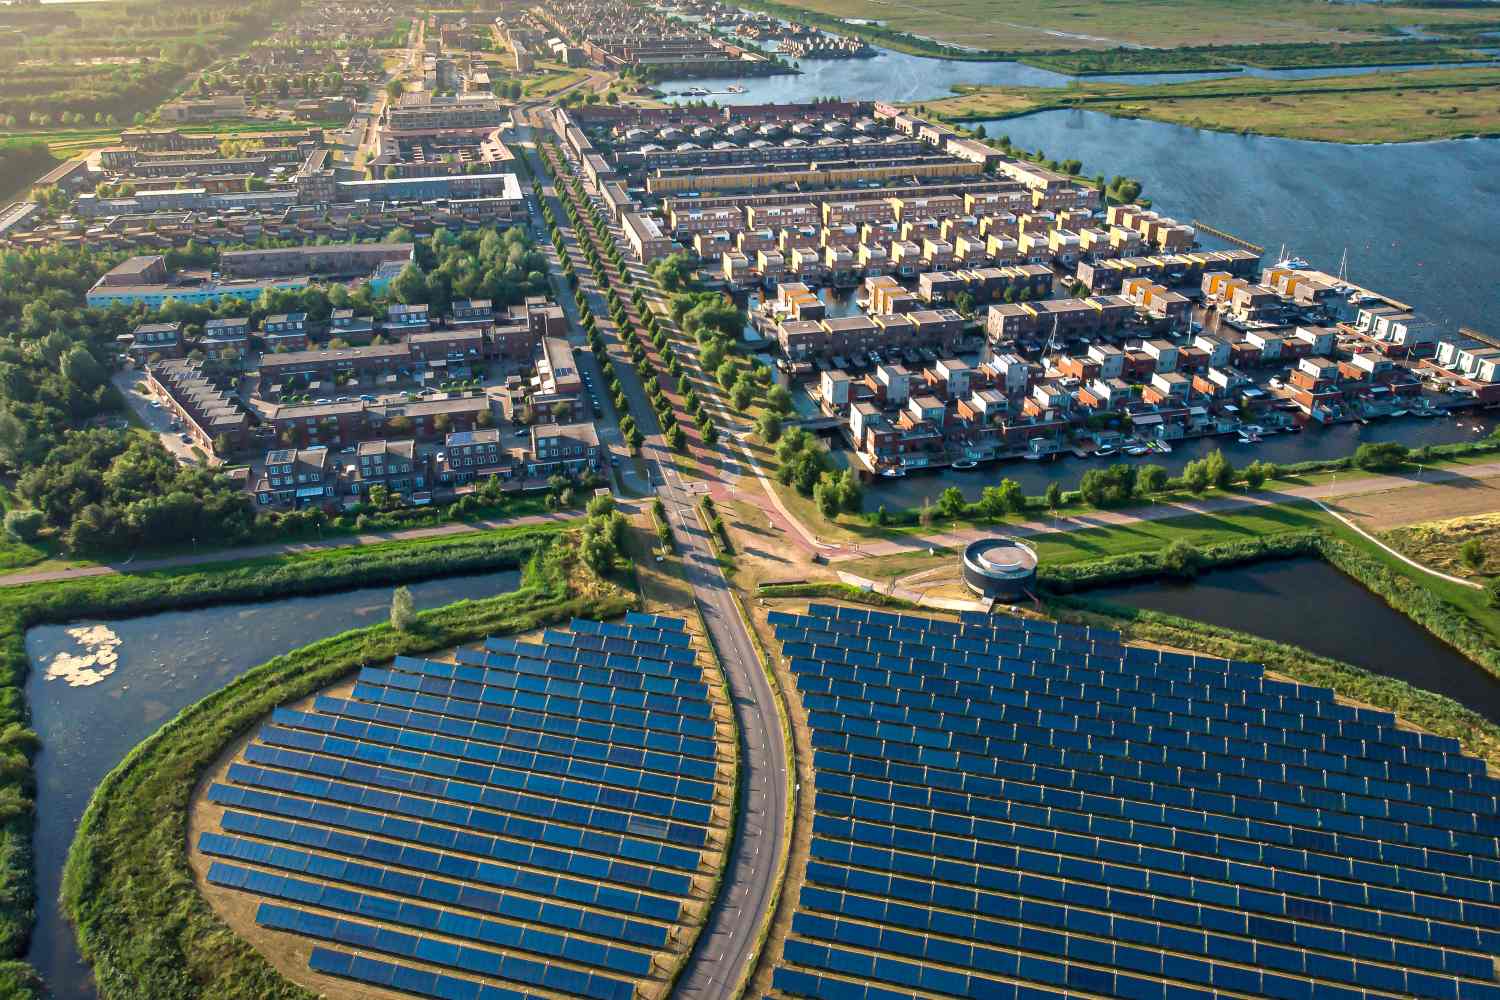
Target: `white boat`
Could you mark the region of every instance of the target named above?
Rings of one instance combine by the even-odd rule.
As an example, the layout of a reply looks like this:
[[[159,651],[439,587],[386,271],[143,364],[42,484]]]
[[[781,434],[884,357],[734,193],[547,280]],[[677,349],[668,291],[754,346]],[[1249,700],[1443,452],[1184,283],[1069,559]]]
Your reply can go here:
[[[1132,445],[1125,448],[1125,454],[1132,456],[1142,456],[1150,453],[1152,449],[1146,445]]]
[[[975,460],[963,459],[952,463],[951,466],[954,470],[965,471],[976,468],[978,464]]]
[[[747,92],[747,88],[745,86],[737,84],[731,84],[725,89],[729,93],[739,94]]]
[[[1394,418],[1397,417],[1403,417],[1408,415],[1410,411],[1403,409],[1398,409],[1391,412],[1390,416]]]
[[[1299,256],[1286,256],[1275,264],[1274,268],[1280,269],[1301,270],[1309,269],[1311,266],[1310,262]]]
[[[1171,446],[1164,441],[1158,440],[1152,443],[1153,447],[1158,453],[1165,454],[1170,454],[1172,450]]]
[[[904,477],[906,473],[904,468],[886,468],[880,472],[880,476],[887,478],[897,478]]]
[[[1116,454],[1116,447],[1109,445],[1105,445],[1097,448],[1093,454],[1097,457],[1107,457]]]
[[[1022,456],[1025,460],[1032,461],[1039,461],[1043,456],[1039,453],[1028,451]]]

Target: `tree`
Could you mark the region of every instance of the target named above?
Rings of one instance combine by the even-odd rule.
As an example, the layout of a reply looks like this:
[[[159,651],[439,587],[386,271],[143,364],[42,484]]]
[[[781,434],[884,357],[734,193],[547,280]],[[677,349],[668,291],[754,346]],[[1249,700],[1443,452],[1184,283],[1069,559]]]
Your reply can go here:
[[[1136,491],[1142,497],[1147,497],[1165,490],[1168,476],[1166,469],[1159,465],[1153,464],[1146,464],[1139,467],[1136,474]]]
[[[730,398],[731,404],[737,412],[744,412],[749,408],[754,397],[754,384],[746,375],[741,375],[735,382],[730,391]]]
[[[945,517],[952,519],[963,513],[966,503],[961,490],[956,487],[948,487],[940,494],[938,502],[938,510]]]
[[[996,486],[985,487],[982,491],[979,506],[982,515],[992,519],[997,519],[1008,513],[1020,513],[1024,511],[1026,500],[1019,483],[1006,477]]]
[[[403,304],[409,304],[426,302],[428,286],[426,278],[420,268],[414,263],[409,263],[402,268],[392,283],[392,291],[396,299]]]
[[[1211,483],[1209,468],[1203,460],[1197,460],[1188,463],[1183,471],[1183,478],[1189,490],[1195,495],[1200,495],[1208,488]]]
[[[1269,463],[1264,463],[1258,460],[1250,463],[1243,471],[1243,478],[1248,490],[1258,490],[1271,475],[1271,467]]]
[[[839,493],[837,482],[829,482],[829,474],[825,475],[815,486],[813,496],[814,500],[824,517],[831,520],[836,516],[840,508]]]
[[[773,412],[769,410],[762,410],[757,419],[757,432],[763,441],[769,444],[774,443],[780,438],[782,430],[782,423],[780,418]]]
[[[1188,542],[1179,539],[1170,543],[1161,553],[1160,562],[1163,570],[1178,577],[1190,578],[1196,576],[1203,557],[1198,549]]]
[[[1479,538],[1470,538],[1460,549],[1460,555],[1463,562],[1471,571],[1478,572],[1485,563],[1487,556],[1483,543]],[[9,523],[9,517],[7,517],[7,526]]]
[[[727,390],[733,386],[738,375],[738,367],[731,358],[725,361],[716,368],[715,373],[716,378],[722,387]]]
[[[392,628],[402,632],[409,631],[416,622],[416,611],[411,591],[405,586],[398,586],[393,593],[390,611],[390,623]]]
[[[1216,449],[1204,459],[1207,474],[1211,483],[1219,489],[1228,489],[1234,482],[1236,475],[1236,470],[1220,449]]]
[[[104,383],[109,378],[104,368],[82,344],[76,344],[62,356],[60,364],[61,373],[64,377],[84,391],[92,391]]]
[[[1062,504],[1063,498],[1063,491],[1059,483],[1053,481],[1048,484],[1044,494],[1044,500],[1049,510],[1056,512]]]
[[[36,539],[45,522],[45,516],[42,511],[28,508],[17,508],[6,512],[4,519],[4,526],[7,533],[23,542],[30,542]]]
[[[792,398],[790,392],[784,386],[778,385],[768,389],[766,396],[766,405],[778,415],[784,415],[790,412],[792,408]]]
[[[1354,452],[1353,461],[1358,468],[1368,471],[1386,471],[1400,467],[1406,463],[1409,453],[1407,447],[1396,442],[1363,443]]]
[[[1080,492],[1084,500],[1095,507],[1104,508],[1119,506],[1129,501],[1135,493],[1136,471],[1134,467],[1126,464],[1117,464],[1105,469],[1092,469],[1084,473],[1080,485]]]

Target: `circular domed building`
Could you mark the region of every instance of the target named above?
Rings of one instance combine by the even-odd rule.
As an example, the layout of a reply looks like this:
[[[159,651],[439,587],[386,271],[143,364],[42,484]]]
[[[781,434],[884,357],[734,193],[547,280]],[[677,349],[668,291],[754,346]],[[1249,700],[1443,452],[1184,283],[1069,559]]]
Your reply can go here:
[[[962,573],[966,586],[982,597],[1003,600],[1012,600],[1024,596],[1034,588],[1038,556],[1032,548],[1012,538],[998,537],[977,540],[964,547]]]

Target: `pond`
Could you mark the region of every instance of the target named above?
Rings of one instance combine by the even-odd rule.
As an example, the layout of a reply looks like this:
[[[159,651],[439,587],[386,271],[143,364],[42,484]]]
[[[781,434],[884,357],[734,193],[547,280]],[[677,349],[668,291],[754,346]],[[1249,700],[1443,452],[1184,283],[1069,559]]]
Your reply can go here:
[[[34,842],[38,902],[36,923],[28,957],[56,997],[73,1000],[95,996],[88,968],[78,956],[73,930],[62,917],[58,899],[65,855],[95,787],[127,752],[186,707],[221,688],[247,670],[281,654],[342,631],[384,621],[388,617],[392,588],[382,587],[254,604],[236,604],[115,621],[83,621],[29,629],[25,640],[32,667],[26,690],[34,727],[44,746],[36,758],[37,814]],[[520,573],[509,571],[433,580],[409,585],[417,606],[422,609],[515,590]]]
[[[1452,698],[1494,722],[1500,722],[1500,678],[1496,678],[1330,565],[1318,559],[1300,558],[1211,571],[1192,583],[1156,581],[1090,590],[1082,596],[1201,621],[1294,645]]]

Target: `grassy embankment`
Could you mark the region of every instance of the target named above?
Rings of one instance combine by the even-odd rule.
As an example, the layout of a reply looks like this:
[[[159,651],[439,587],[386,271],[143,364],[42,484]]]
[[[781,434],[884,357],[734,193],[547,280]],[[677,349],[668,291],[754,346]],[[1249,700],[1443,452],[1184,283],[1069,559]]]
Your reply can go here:
[[[1382,540],[1405,555],[1444,573],[1474,580],[1488,579],[1500,572],[1500,514],[1480,514],[1393,528],[1381,534]]]
[[[872,42],[916,54],[987,58],[1019,53],[1147,47],[1165,59],[1177,48],[1222,45],[1344,44],[1388,40],[1400,26],[1427,25],[1437,32],[1493,19],[1493,12],[1480,8],[1405,7],[1398,4],[1330,4],[1312,0],[1270,0],[1252,5],[1209,0],[1181,0],[1168,4],[1134,0],[1058,3],[1047,0],[957,0],[941,5],[901,5],[882,0],[804,0],[795,4],[752,0],[743,6],[769,11],[787,19],[860,36]],[[848,19],[875,23],[851,24]]]
[[[504,543],[510,565],[525,565],[522,585],[515,593],[454,604],[421,614],[414,628],[400,633],[386,623],[352,630],[269,661],[180,714],[137,748],[101,783],[83,819],[64,873],[63,904],[78,929],[81,952],[92,963],[101,992],[117,1000],[185,995],[252,998],[308,997],[307,992],[281,978],[255,950],[228,930],[197,891],[185,852],[186,811],[199,775],[273,707],[308,695],[363,664],[385,661],[399,654],[417,655],[498,634],[526,631],[576,616],[615,617],[636,605],[635,595],[584,570],[567,543],[548,544],[555,532],[515,536]]]
[[[61,583],[21,586],[0,591],[0,778],[0,997],[29,996],[22,988],[32,974],[20,957],[25,951],[34,913],[31,842],[33,784],[28,758],[36,739],[25,728],[24,684],[31,664],[25,647],[25,630],[40,623],[62,623],[82,618],[121,618],[166,610],[336,591],[374,584],[386,585],[436,576],[502,569],[523,564],[558,535],[557,524],[411,542],[389,543],[356,549],[312,551],[273,558],[224,562],[204,569],[93,577]]]
[[[1085,109],[1121,117],[1144,118],[1210,130],[1254,133],[1300,139],[1348,143],[1399,142],[1500,135],[1500,67],[1434,69],[1298,80],[1272,80],[1241,75],[1200,81],[1130,85],[1090,81],[1057,88],[993,87],[960,86],[956,96],[924,103],[928,111],[951,121],[974,121],[1017,116],[1045,110]]]

